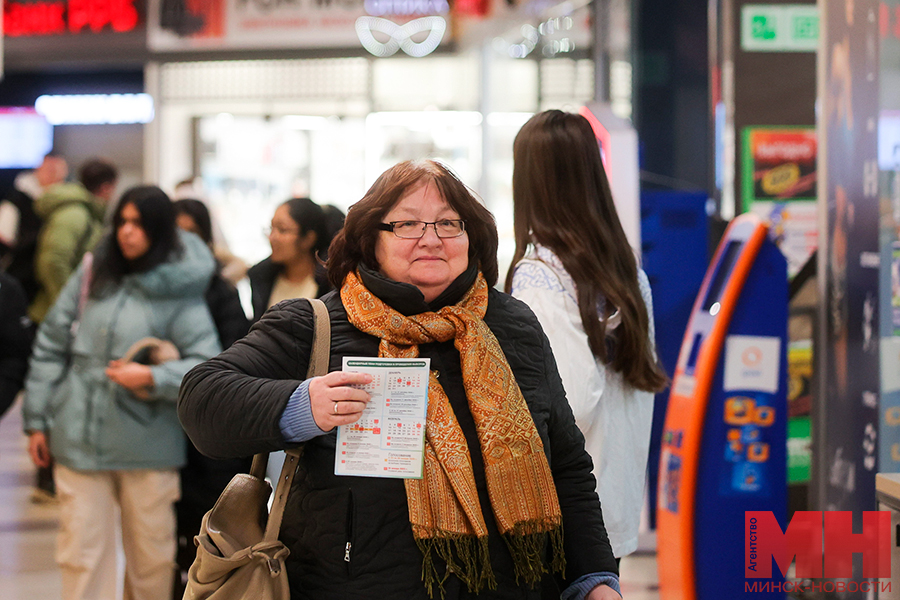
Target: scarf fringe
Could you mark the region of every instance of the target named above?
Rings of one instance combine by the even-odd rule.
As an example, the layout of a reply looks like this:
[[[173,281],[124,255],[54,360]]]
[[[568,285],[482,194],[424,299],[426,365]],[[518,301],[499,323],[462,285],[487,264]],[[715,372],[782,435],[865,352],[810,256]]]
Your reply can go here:
[[[423,557],[422,578],[430,599],[434,597],[434,587],[436,583],[443,600],[445,591],[443,585],[451,573],[464,582],[470,592],[477,593],[486,587],[493,590],[498,586],[491,567],[487,536],[478,538],[470,535],[456,534],[446,534],[439,537],[414,537]],[[443,575],[439,573],[434,561],[435,554],[447,564],[447,570]]]
[[[564,578],[566,563],[563,542],[563,531],[559,521],[533,520],[516,524],[515,528],[502,535],[512,555],[517,584],[521,578],[527,585],[533,588],[540,583],[542,577],[548,570],[544,562],[545,550],[549,543],[551,556],[549,567],[549,572],[558,573]]]

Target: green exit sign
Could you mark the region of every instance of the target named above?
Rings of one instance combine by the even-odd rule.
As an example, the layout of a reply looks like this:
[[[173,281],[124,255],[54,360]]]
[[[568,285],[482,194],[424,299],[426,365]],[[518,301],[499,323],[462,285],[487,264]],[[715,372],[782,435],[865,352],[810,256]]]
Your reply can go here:
[[[743,5],[741,13],[741,48],[745,51],[778,52],[815,52],[818,46],[819,16],[817,6],[812,4],[776,5],[768,4]]]

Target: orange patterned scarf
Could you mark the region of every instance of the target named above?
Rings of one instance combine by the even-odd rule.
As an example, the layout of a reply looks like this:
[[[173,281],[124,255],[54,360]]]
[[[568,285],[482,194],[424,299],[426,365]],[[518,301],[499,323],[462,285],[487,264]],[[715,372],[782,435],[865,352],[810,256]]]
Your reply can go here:
[[[562,572],[565,564],[562,548],[562,516],[553,479],[540,438],[528,408],[497,339],[483,321],[488,302],[488,286],[481,273],[460,302],[436,311],[406,317],[380,300],[363,285],[356,273],[348,274],[341,289],[341,297],[350,322],[361,331],[381,338],[378,357],[418,358],[418,344],[453,340],[460,356],[464,386],[481,447],[488,491],[497,526],[512,553],[517,577],[533,587],[547,570],[542,559],[548,538],[552,545],[551,570]],[[416,540],[424,556],[423,577],[430,596],[434,583],[442,584],[446,576],[437,573],[431,553],[436,553],[472,592],[496,587],[488,552],[488,534],[478,497],[468,445],[441,384],[432,370],[429,381],[425,453],[423,479],[405,479],[411,525]]]

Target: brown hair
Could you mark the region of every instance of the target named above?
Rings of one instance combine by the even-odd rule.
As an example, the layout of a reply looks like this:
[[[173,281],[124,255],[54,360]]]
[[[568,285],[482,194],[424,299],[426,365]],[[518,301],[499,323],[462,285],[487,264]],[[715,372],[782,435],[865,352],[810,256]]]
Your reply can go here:
[[[624,378],[633,387],[648,391],[661,391],[667,383],[667,377],[659,365],[648,337],[649,317],[639,289],[637,263],[618,217],[601,160],[598,143],[589,122],[582,116],[551,109],[535,115],[522,128],[515,138],[513,179],[515,252],[507,277],[506,290],[510,291],[515,266],[525,254],[529,244],[538,243],[552,250],[560,259],[576,286],[579,311],[592,353]],[[606,320],[618,308],[622,322],[615,332],[611,353],[607,345]],[[599,314],[597,300],[602,297],[606,299],[605,314]]]
[[[447,202],[465,222],[466,231],[469,238],[469,262],[475,261],[490,287],[496,284],[498,277],[498,266],[497,259],[498,235],[493,216],[464,184],[444,164],[431,160],[401,162],[384,172],[369,189],[363,197],[348,210],[343,229],[336,235],[329,249],[327,267],[329,280],[335,288],[340,288],[347,274],[355,270],[361,262],[373,269],[380,269],[375,254],[375,247],[380,231],[377,226],[396,203],[408,193],[422,184],[432,183]]]

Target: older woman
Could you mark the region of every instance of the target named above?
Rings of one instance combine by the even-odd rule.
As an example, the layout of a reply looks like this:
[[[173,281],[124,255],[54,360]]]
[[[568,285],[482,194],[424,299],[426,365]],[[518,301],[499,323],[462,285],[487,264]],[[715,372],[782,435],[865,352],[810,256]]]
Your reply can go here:
[[[282,538],[291,550],[288,567],[292,598],[471,598],[540,598],[617,599],[618,580],[584,443],[566,399],[550,348],[536,318],[524,304],[492,288],[498,276],[496,227],[490,214],[452,173],[436,162],[401,163],[385,172],[348,214],[344,227],[329,250],[328,276],[337,289],[324,297],[332,321],[331,374],[304,382],[314,324],[308,302],[290,299],[269,310],[245,338],[216,358],[195,368],[184,379],[179,406],[181,420],[197,447],[213,456],[239,456],[305,445],[282,525]],[[334,476],[335,427],[357,422],[369,398],[357,385],[368,383],[369,375],[340,372],[343,356],[422,357],[431,358],[424,477],[416,480]]]

